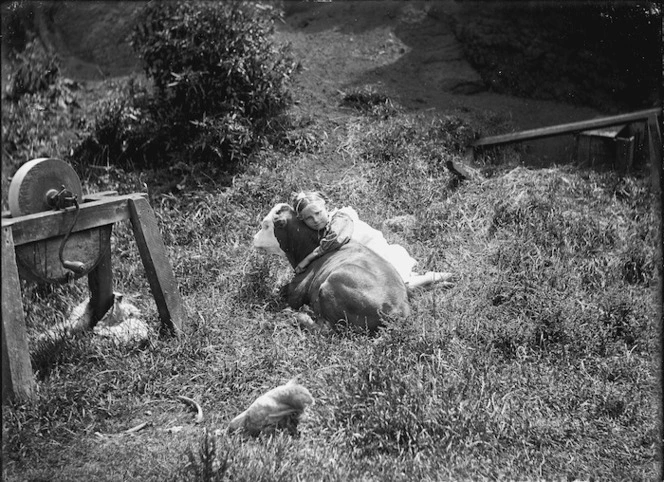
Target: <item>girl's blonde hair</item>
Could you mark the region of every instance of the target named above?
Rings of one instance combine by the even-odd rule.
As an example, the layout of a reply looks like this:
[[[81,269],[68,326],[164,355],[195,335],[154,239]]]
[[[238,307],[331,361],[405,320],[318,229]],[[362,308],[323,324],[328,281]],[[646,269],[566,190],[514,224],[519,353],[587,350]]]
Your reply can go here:
[[[322,202],[324,205],[326,202],[325,196],[321,193],[317,191],[304,191],[293,195],[292,202],[297,215],[300,216],[300,213],[309,205],[315,202]]]

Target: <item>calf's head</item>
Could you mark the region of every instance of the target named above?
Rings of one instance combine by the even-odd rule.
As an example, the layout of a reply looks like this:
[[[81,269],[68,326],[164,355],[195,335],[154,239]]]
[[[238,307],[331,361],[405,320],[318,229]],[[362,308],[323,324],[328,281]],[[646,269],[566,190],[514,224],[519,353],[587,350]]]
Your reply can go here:
[[[318,246],[318,233],[310,228],[296,216],[295,212],[289,204],[280,203],[275,205],[261,223],[261,230],[254,235],[253,244],[256,248],[270,254],[286,256],[293,268]]]

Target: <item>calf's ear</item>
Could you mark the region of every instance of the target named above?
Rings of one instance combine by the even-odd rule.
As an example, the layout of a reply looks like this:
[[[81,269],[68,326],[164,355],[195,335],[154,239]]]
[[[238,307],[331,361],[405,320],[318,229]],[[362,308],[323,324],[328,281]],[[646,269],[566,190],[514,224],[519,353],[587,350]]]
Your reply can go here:
[[[289,206],[283,205],[273,216],[274,226],[278,228],[284,228],[287,223],[289,218],[292,217],[291,209]]]
[[[277,228],[283,228],[285,227],[287,223],[287,219],[283,215],[275,214],[274,219],[273,217],[274,226]]]

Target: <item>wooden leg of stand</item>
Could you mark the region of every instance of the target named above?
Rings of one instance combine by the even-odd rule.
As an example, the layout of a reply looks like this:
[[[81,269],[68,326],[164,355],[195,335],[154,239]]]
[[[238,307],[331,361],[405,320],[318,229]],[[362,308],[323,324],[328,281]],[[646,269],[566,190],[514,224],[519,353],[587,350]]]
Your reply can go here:
[[[142,198],[129,200],[130,217],[141,257],[162,324],[162,329],[168,332],[176,334],[183,329],[185,314],[177,284],[159,231],[154,213],[147,200]]]
[[[93,314],[91,328],[102,318],[111,307],[114,301],[113,288],[113,280],[112,265],[110,245],[110,238],[112,230],[112,225],[100,228],[100,236],[105,238],[100,244],[108,247],[102,255],[98,264],[88,275],[88,285],[91,293],[90,302],[93,309]]]
[[[662,138],[658,122],[657,116],[652,116],[648,118],[647,129],[647,133],[649,149],[649,157],[651,165],[651,179],[653,190],[658,196],[660,195],[662,166]]]
[[[18,271],[16,262],[13,238],[11,227],[2,227],[2,374],[2,403],[12,398],[21,399],[29,399],[33,397],[36,391],[36,386],[30,360]]]

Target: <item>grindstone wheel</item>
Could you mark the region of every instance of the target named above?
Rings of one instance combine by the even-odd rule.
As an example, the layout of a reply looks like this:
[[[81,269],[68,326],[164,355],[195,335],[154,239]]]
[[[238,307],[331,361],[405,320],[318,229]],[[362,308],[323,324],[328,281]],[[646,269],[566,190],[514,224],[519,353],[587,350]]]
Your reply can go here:
[[[71,233],[63,250],[63,259],[84,263],[84,269],[77,274],[65,268],[60,261],[59,250],[65,236],[44,239],[21,245],[15,247],[16,257],[19,274],[25,279],[38,282],[60,283],[86,275],[99,264],[102,257],[110,248],[111,225]],[[52,158],[40,158],[28,162],[19,168],[11,181],[8,193],[8,201],[10,212],[13,218],[51,211],[55,212],[55,208],[48,202],[48,194],[53,191],[60,192],[64,188],[77,196],[78,203],[82,203],[82,189],[80,181],[74,169],[64,161]],[[73,213],[65,216],[66,228],[69,228],[74,219]],[[70,206],[67,211],[74,211]]]
[[[8,203],[12,217],[18,217],[45,211],[53,210],[47,200],[47,193],[52,190],[60,191],[63,186],[78,197],[80,202],[82,195],[82,189],[80,180],[72,167],[62,160],[51,158],[42,158],[29,161],[19,168],[11,182],[8,193]]]

